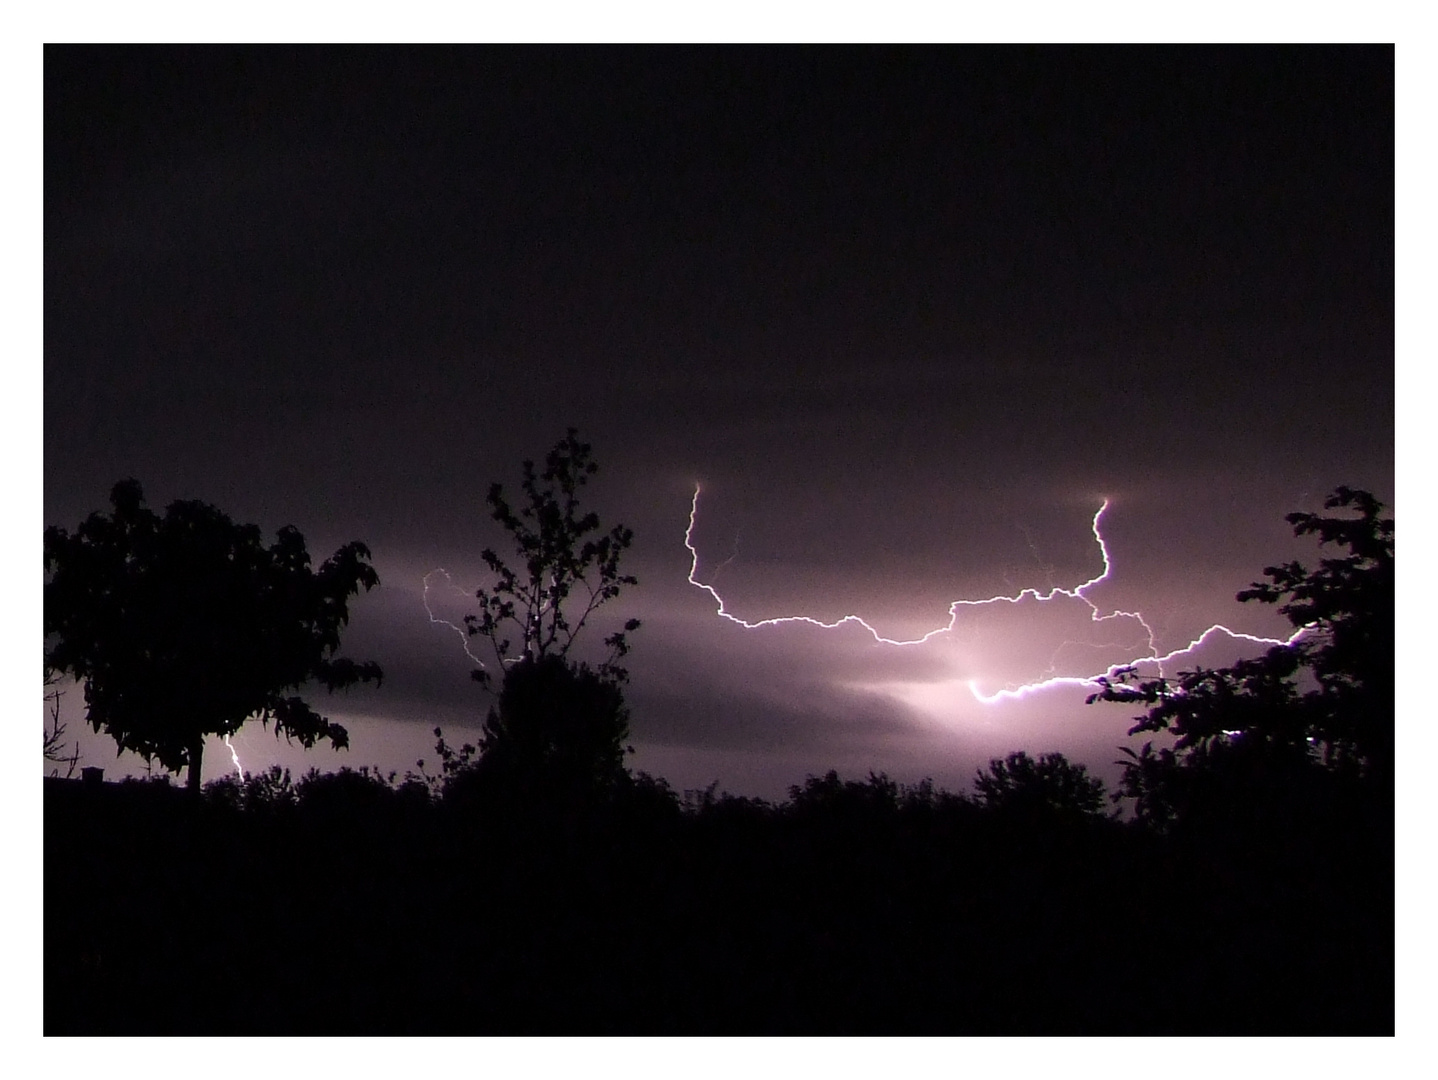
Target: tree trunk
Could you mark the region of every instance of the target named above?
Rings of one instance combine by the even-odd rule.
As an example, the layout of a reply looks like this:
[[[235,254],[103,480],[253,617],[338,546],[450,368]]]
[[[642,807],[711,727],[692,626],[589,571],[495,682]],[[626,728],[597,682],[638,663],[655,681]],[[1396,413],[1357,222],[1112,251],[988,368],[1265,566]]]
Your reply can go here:
[[[204,736],[197,736],[189,748],[189,754],[187,787],[188,791],[198,797],[201,789],[201,768],[204,744]]]

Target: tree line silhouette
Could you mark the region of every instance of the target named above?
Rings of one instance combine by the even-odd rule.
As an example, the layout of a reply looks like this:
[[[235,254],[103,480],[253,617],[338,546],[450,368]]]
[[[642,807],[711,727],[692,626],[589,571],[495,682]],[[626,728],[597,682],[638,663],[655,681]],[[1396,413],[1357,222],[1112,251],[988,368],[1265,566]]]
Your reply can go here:
[[[494,658],[473,674],[492,696],[479,743],[452,747],[436,728],[436,759],[401,776],[364,769],[293,776],[281,769],[198,785],[203,740],[256,719],[306,746],[346,734],[297,695],[311,681],[333,690],[381,678],[378,666],[337,657],[350,597],[379,583],[363,543],[349,543],[314,571],[299,531],[283,528],[272,546],[207,504],[177,501],[161,516],[146,509],[137,482],[116,484],[111,512],[45,535],[46,669],[83,679],[89,724],[189,781],[183,792],[165,779],[102,784],[48,778],[45,807],[45,1031],[55,1033],[752,1033],[1391,1033],[1393,1025],[1393,522],[1369,493],[1339,487],[1320,514],[1290,514],[1296,535],[1316,537],[1326,558],[1271,567],[1240,599],[1274,604],[1303,636],[1256,659],[1156,680],[1118,671],[1089,699],[1138,709],[1117,792],[1059,753],[994,759],[965,794],[889,780],[810,776],[777,803],[717,791],[675,792],[663,779],[630,770],[624,660],[637,619],[605,638],[606,658],[592,668],[572,651],[591,614],[638,582],[619,567],[633,534],[580,509],[581,490],[596,470],[591,448],[571,429],[538,467],[526,461],[517,505],[495,483],[487,503],[514,543],[513,557],[482,553],[495,578],[466,622]],[[46,728],[47,759],[64,732]]]

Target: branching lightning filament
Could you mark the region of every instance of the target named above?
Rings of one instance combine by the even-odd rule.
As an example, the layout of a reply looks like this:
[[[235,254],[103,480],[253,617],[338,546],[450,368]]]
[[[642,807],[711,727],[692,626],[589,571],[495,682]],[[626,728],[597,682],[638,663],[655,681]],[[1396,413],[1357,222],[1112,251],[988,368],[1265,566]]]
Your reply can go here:
[[[1088,597],[1087,592],[1108,579],[1112,571],[1112,560],[1101,530],[1101,521],[1110,504],[1106,498],[1092,518],[1091,529],[1100,553],[1103,571],[1071,589],[1055,586],[1044,592],[1034,588],[1023,588],[1014,595],[997,595],[982,599],[957,599],[950,604],[948,621],[913,639],[897,639],[884,636],[860,615],[850,614],[830,622],[803,615],[788,615],[749,621],[728,611],[724,598],[711,584],[698,579],[699,555],[692,541],[701,489],[696,482],[684,543],[692,559],[687,582],[712,596],[719,616],[749,631],[798,622],[829,631],[851,623],[870,633],[876,644],[895,647],[913,647],[954,631],[963,609],[1002,604],[1016,605],[1028,599],[1044,604],[1061,597],[1082,602],[1088,607],[1093,624],[1125,620],[1141,628],[1148,645],[1148,652],[1088,676],[1052,676],[985,694],[974,679],[967,683],[972,694],[980,703],[995,704],[1061,685],[1094,689],[1100,677],[1109,676],[1123,668],[1141,665],[1156,665],[1161,676],[1166,663],[1195,650],[1220,634],[1232,640],[1268,646],[1291,645],[1306,631],[1300,630],[1286,639],[1270,638],[1238,632],[1216,623],[1185,646],[1160,654],[1154,631],[1141,612],[1116,609],[1105,613]]]
[[[437,568],[426,573],[423,579],[423,592],[422,596],[425,609],[431,624],[448,627],[458,635],[466,656],[482,670],[486,667],[483,661],[471,651],[469,643],[470,636],[467,627],[458,625],[448,620],[436,616],[430,604],[431,579],[437,575],[443,575],[450,589],[468,598],[469,594],[455,586],[448,571],[442,568]]]

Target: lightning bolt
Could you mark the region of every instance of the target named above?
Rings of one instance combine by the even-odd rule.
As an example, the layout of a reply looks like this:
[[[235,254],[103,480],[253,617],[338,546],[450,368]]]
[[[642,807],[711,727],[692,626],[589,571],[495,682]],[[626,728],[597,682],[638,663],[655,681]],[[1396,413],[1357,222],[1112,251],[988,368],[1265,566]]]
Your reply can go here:
[[[442,568],[437,568],[425,574],[423,580],[423,603],[431,624],[440,625],[450,628],[459,636],[464,651],[467,657],[480,668],[486,668],[484,662],[474,655],[469,646],[469,635],[466,627],[459,626],[445,619],[437,617],[430,606],[429,597],[431,586],[431,579],[436,575],[443,575],[450,589],[468,598],[469,594],[453,585],[452,579],[448,571]]]
[[[1185,646],[1160,655],[1154,630],[1140,612],[1115,609],[1105,613],[1085,593],[1111,577],[1112,560],[1100,527],[1110,503],[1106,498],[1093,517],[1090,527],[1101,556],[1102,572],[1071,589],[1053,585],[1046,593],[1034,588],[1023,588],[1014,595],[997,595],[982,599],[957,599],[950,604],[948,622],[914,639],[894,639],[883,635],[859,615],[850,614],[828,623],[802,614],[749,621],[731,613],[715,587],[698,579],[699,555],[693,543],[701,486],[696,482],[684,543],[692,558],[687,581],[692,585],[708,593],[717,605],[717,615],[748,630],[801,622],[828,631],[851,623],[861,627],[872,636],[876,644],[897,647],[915,647],[954,630],[963,609],[1002,604],[1016,605],[1029,598],[1041,604],[1062,597],[1082,602],[1090,609],[1090,621],[1096,624],[1127,619],[1142,628],[1149,652],[1122,663],[1111,665],[1102,673],[1086,676],[1052,676],[985,694],[974,679],[966,684],[976,700],[987,705],[1022,698],[1038,692],[1060,686],[1096,688],[1098,678],[1113,676],[1119,669],[1146,664],[1157,665],[1159,676],[1164,674],[1164,664],[1193,651],[1220,633],[1235,641],[1274,646],[1290,646],[1308,630],[1301,628],[1287,639],[1270,638],[1238,632],[1216,623]]]
[[[453,584],[451,576],[448,571],[442,568],[437,568],[425,574],[422,580],[423,588],[422,599],[430,623],[447,627],[459,636],[465,655],[480,668],[487,668],[486,664],[472,652],[469,646],[470,635],[467,628],[435,615],[429,601],[431,587],[431,579],[436,575],[443,575],[448,586],[454,592],[470,600],[471,594]],[[546,599],[534,615],[534,624],[537,625],[539,621],[552,607],[552,600]],[[526,629],[524,648],[525,655],[529,653],[534,631]],[[503,664],[514,664],[520,661],[520,657],[504,658]]]
[[[245,774],[235,749],[230,741],[230,735],[226,733],[223,737],[224,745],[229,749],[234,766],[238,774],[241,784],[245,783]]]

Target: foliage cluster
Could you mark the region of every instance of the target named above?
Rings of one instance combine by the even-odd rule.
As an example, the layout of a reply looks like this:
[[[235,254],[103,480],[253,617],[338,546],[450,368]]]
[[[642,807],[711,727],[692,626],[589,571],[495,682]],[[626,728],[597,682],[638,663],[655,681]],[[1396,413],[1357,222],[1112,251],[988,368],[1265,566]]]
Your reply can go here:
[[[314,571],[301,532],[285,526],[267,547],[257,526],[237,524],[215,507],[199,501],[175,501],[162,516],[146,508],[140,484],[129,479],[114,485],[111,514],[94,513],[72,534],[56,526],[45,530],[45,666],[83,680],[89,724],[113,737],[120,750],[130,750],[175,772],[189,765],[192,787],[198,788],[201,756],[206,735],[230,735],[252,717],[308,748],[323,738],[339,748],[347,745],[347,731],[314,710],[296,691],[313,679],[332,691],[360,682],[380,682],[380,666],[337,657],[340,629],[348,622],[348,598],[379,583],[366,547],[357,541],[344,546]]]
[[[1321,545],[1340,549],[1311,570],[1296,561],[1266,568],[1267,579],[1238,594],[1238,600],[1274,603],[1299,634],[1293,642],[1227,668],[1184,671],[1174,679],[1138,680],[1133,669],[1121,670],[1088,700],[1140,704],[1144,709],[1129,733],[1163,735],[1171,745],[1120,748],[1126,759],[1118,797],[1132,799],[1138,821],[1160,828],[1209,813],[1213,801],[1225,813],[1235,801],[1262,805],[1276,797],[1304,799],[1316,787],[1355,783],[1370,798],[1391,806],[1394,734],[1394,522],[1370,494],[1340,486],[1324,503],[1328,510],[1356,511],[1356,516],[1288,515],[1297,536],[1316,535]]]

